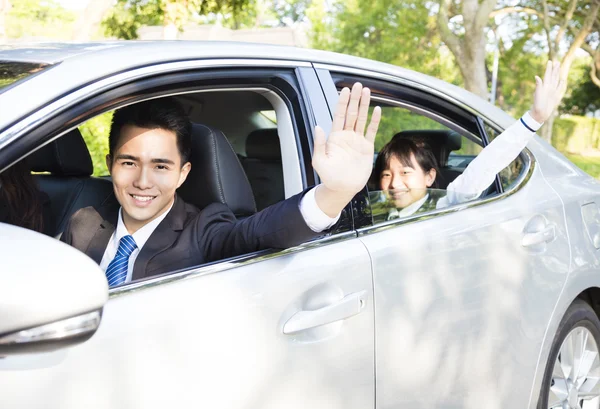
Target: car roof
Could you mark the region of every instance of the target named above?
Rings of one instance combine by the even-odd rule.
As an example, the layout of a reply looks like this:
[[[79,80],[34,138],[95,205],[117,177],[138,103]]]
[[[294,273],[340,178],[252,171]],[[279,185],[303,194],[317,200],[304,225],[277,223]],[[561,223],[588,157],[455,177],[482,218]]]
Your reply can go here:
[[[432,77],[413,71],[392,65],[352,56],[324,51],[286,46],[233,42],[211,41],[110,41],[85,43],[49,43],[0,46],[0,61],[16,61],[55,64],[50,68],[0,93],[0,130],[39,107],[44,105],[71,90],[110,75],[155,64],[203,59],[254,59],[283,60],[335,65],[395,76],[403,79],[406,83],[430,88],[450,99],[471,107],[487,118],[494,118],[494,122],[503,127],[512,122],[510,116],[479,97],[461,88]]]

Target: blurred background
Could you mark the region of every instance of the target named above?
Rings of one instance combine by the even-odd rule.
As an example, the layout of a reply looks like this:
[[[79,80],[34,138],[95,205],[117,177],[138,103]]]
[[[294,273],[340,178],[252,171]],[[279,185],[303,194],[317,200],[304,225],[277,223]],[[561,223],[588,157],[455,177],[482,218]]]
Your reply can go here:
[[[0,0],[0,43],[9,45],[30,42],[112,40],[147,40],[168,39],[258,42],[330,50],[386,62],[421,72],[460,86],[487,99],[517,118],[530,107],[535,86],[534,75],[542,75],[547,59],[561,60],[563,77],[568,79],[568,88],[558,111],[538,133],[588,173],[600,179],[600,0],[536,0],[512,1],[478,0],[96,0]],[[84,134],[89,143],[97,135],[104,135],[110,119],[107,115],[87,122]],[[105,140],[97,140],[98,150],[104,150]]]

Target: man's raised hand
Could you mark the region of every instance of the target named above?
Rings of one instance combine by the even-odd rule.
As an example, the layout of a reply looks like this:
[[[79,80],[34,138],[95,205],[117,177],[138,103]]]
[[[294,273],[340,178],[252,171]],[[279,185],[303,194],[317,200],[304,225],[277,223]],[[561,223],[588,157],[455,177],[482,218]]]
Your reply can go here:
[[[315,145],[312,163],[322,182],[329,190],[346,194],[353,195],[360,191],[365,185],[372,171],[374,148],[374,141],[381,117],[381,109],[377,106],[373,112],[371,122],[367,125],[370,100],[370,90],[359,83],[355,83],[352,89],[344,88],[341,92],[334,116],[331,132],[328,139],[320,127],[315,128]]]

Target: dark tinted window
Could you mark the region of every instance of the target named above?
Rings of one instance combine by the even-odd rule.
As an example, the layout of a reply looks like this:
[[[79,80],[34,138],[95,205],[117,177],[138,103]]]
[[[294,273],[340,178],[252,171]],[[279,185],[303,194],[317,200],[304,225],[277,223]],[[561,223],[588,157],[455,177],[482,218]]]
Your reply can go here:
[[[47,67],[47,64],[20,62],[6,61],[0,61],[0,92],[6,87],[16,82],[40,71]]]

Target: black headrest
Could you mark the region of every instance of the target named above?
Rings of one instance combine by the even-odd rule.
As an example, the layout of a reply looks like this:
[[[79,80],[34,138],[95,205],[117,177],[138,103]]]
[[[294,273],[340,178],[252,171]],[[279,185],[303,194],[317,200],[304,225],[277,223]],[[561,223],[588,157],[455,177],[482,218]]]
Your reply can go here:
[[[246,142],[246,155],[248,158],[252,158],[264,160],[281,160],[281,153],[279,137],[276,128],[270,128],[268,129],[262,129],[251,132],[248,136]]]
[[[93,172],[93,166],[91,157],[84,140],[79,130],[76,128],[40,149],[35,152],[28,158],[31,169],[35,172],[49,172],[54,175],[63,176],[90,176]]]
[[[178,194],[187,202],[192,204],[201,209],[212,203],[222,203],[226,205],[238,216],[250,215],[256,212],[256,206],[251,186],[241,165],[234,151],[226,137],[221,131],[198,124],[192,124],[192,148],[190,161],[192,165],[191,171],[183,185],[178,190]]]
[[[397,133],[393,138],[407,138],[416,142],[421,141],[426,143],[432,150],[434,155],[438,161],[438,164],[441,168],[447,166],[448,157],[451,151],[460,150],[462,143],[462,136],[457,132],[450,130],[408,130]]]

